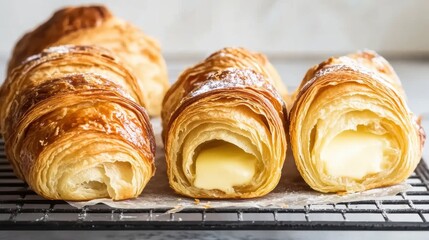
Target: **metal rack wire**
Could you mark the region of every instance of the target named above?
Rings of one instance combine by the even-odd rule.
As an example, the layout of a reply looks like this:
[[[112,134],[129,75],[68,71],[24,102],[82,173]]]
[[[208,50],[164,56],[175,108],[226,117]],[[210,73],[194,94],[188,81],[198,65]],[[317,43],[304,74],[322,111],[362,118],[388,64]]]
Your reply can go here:
[[[4,143],[0,139],[0,230],[87,230],[91,229],[104,230],[160,230],[164,229],[175,230],[335,230],[429,230],[429,171],[423,160],[414,173],[407,181],[413,188],[409,191],[396,196],[377,201],[365,201],[325,205],[314,205],[276,209],[187,209],[178,213],[164,214],[168,209],[157,208],[149,209],[113,209],[105,205],[88,206],[83,209],[77,209],[62,201],[52,201],[43,199],[30,190],[24,182],[16,178],[5,156],[4,149]]]

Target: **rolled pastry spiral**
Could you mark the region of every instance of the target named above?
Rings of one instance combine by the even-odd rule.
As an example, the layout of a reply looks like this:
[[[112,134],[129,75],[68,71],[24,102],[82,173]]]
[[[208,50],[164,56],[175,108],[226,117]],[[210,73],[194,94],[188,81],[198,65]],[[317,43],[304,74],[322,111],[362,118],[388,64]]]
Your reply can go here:
[[[398,77],[388,62],[383,58],[372,51],[363,51],[337,58],[332,58],[312,68],[308,71],[296,93],[293,106],[289,116],[290,120],[290,139],[296,164],[304,180],[314,189],[321,192],[355,192],[400,183],[410,176],[418,164],[421,158],[425,135],[415,116],[411,113],[406,103],[405,95]]]
[[[39,53],[44,49],[51,46],[66,45],[96,45],[108,49],[119,58],[128,69],[137,77],[139,85],[146,103],[146,108],[150,115],[156,116],[160,114],[161,108],[161,100],[169,87],[166,65],[157,42],[134,26],[116,17],[105,6],[82,6],[80,7],[69,7],[61,9],[54,13],[52,17],[32,31],[27,33],[17,42],[8,66],[8,73],[28,57]]]
[[[166,95],[163,102],[162,118],[168,177],[171,187],[179,194],[197,198],[249,198],[262,196],[272,191],[279,181],[286,152],[285,118],[287,114],[284,103],[274,85],[282,83],[274,69],[263,55],[253,53],[241,48],[226,48],[214,53],[202,62],[184,71]],[[266,64],[272,67],[267,69]]]
[[[110,52],[105,49],[93,46],[86,46],[66,45],[64,46],[58,46],[45,49],[40,53],[32,56],[25,61],[13,71],[9,75],[5,82],[2,85],[0,97],[0,125],[1,133],[4,134],[6,118],[9,114],[11,106],[14,102],[14,98],[21,94],[25,89],[34,87],[49,79],[60,77],[66,74],[81,73],[96,73],[103,76],[119,85],[140,105],[145,106],[142,91],[134,76],[118,59],[113,57]]]
[[[6,154],[17,176],[26,181],[35,192],[48,199],[75,200],[88,200],[98,198],[110,198],[116,200],[133,198],[138,196],[154,173],[155,140],[148,115],[143,107],[136,103],[140,98],[136,80],[131,73],[106,51],[95,47],[69,46],[51,47],[37,55],[30,57],[12,71],[1,89],[0,96],[4,103],[1,112]]]

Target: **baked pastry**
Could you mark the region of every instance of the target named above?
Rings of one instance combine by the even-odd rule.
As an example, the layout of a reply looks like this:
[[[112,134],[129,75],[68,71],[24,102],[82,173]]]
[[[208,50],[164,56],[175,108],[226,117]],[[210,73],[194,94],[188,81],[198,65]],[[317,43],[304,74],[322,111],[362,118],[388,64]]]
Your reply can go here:
[[[363,51],[353,54],[337,58],[331,58],[309,70],[297,91],[292,109],[289,116],[290,120],[290,139],[296,164],[303,178],[313,189],[323,192],[355,192],[400,183],[409,177],[416,167],[421,158],[425,135],[415,116],[411,113],[406,103],[404,93],[399,79],[390,65],[384,58],[371,51]]]
[[[170,185],[177,193],[196,198],[249,198],[262,196],[272,191],[279,181],[287,147],[285,129],[285,121],[286,111],[284,102],[274,86],[281,79],[274,79],[272,73],[273,69],[267,69],[260,59],[261,55],[257,55],[241,48],[225,48],[213,54],[202,62],[184,71],[166,94],[163,103],[162,117],[167,169]]]
[[[150,115],[156,116],[160,114],[161,108],[161,100],[169,86],[165,62],[161,54],[159,45],[156,41],[142,32],[134,26],[129,23],[117,18],[104,6],[84,6],[80,7],[68,7],[55,12],[51,18],[32,31],[24,35],[18,42],[13,50],[13,54],[8,67],[8,73],[28,57],[39,53],[44,49],[51,46],[64,45],[96,45],[108,49],[114,53],[132,72],[136,76],[146,102],[146,107]]]
[[[96,73],[103,76],[121,86],[134,101],[143,106],[145,105],[141,88],[133,74],[116,58],[106,49],[93,46],[83,46],[67,45],[48,48],[26,60],[11,73],[2,86],[0,94],[0,124],[1,134],[5,131],[4,127],[6,118],[9,114],[11,106],[14,102],[14,98],[20,95],[25,89],[34,87],[50,79],[62,77],[66,74],[83,73]]]
[[[148,115],[143,107],[134,101],[141,101],[136,80],[131,73],[106,51],[95,47],[71,46],[61,46],[51,48],[29,58],[11,72],[1,89],[0,96],[4,104],[1,110],[2,127],[7,157],[18,177],[26,181],[35,192],[48,199],[75,200],[88,200],[96,198],[110,198],[116,200],[132,198],[138,196],[154,173],[155,140]]]

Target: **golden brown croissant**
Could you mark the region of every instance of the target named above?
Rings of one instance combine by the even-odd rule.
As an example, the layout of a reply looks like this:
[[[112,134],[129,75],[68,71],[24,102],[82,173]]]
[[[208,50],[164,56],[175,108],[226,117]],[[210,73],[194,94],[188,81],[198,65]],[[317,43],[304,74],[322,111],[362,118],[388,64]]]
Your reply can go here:
[[[265,63],[261,61],[261,55],[252,53],[242,48],[225,48],[213,54],[199,64],[184,71],[177,81],[167,93],[164,99],[162,113],[163,131],[170,186],[177,192],[187,196],[199,198],[250,198],[264,195],[273,190],[279,180],[286,153],[285,117],[286,113],[285,105],[274,85],[282,83],[277,74],[273,76],[274,68],[268,69],[264,67],[270,63],[264,58]]]
[[[13,99],[24,90],[38,85],[47,80],[54,78],[61,77],[65,74],[80,73],[95,73],[100,74],[119,85],[140,105],[145,106],[145,102],[143,98],[141,90],[134,75],[115,58],[111,56],[111,53],[104,49],[93,46],[80,46],[68,45],[66,46],[51,47],[32,57],[19,66],[14,71],[10,73],[8,78],[2,86],[0,97],[0,125],[1,133],[4,133],[4,123],[9,113],[11,105],[14,101]]]
[[[294,104],[290,114],[290,135],[292,148],[296,164],[303,178],[313,189],[323,192],[354,192],[398,183],[403,181],[413,172],[420,160],[425,136],[415,117],[408,108],[400,81],[390,64],[382,57],[371,51],[364,51],[337,58],[331,58],[309,70],[297,91]]]
[[[15,46],[8,68],[8,74],[18,65],[28,57],[32,55],[37,54],[47,47],[52,46],[73,44],[74,45],[97,45],[108,49],[118,56],[123,63],[129,68],[137,78],[145,99],[147,109],[150,115],[159,115],[161,110],[161,100],[169,86],[165,62],[160,52],[160,48],[155,40],[146,35],[134,26],[124,21],[113,16],[111,12],[105,7],[101,6],[85,6],[81,7],[70,7],[62,9],[54,13],[52,17],[34,30],[24,35]]]
[[[37,55],[29,58],[13,70],[2,87],[0,94],[1,99],[4,103],[1,112],[3,131],[7,156],[18,176],[26,181],[33,190],[47,199],[84,200],[107,197],[116,200],[137,197],[155,172],[154,161],[155,147],[154,136],[147,112],[134,101],[140,101],[139,88],[133,75],[106,51],[95,47],[69,46],[51,47]]]

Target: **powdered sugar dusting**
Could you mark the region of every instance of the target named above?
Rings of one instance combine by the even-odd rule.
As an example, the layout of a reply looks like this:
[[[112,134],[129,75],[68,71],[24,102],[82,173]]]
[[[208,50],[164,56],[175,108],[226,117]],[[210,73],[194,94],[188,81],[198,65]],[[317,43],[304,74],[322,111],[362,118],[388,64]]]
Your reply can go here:
[[[272,84],[265,80],[263,76],[257,73],[251,69],[245,69],[227,68],[227,69],[220,71],[211,72],[207,74],[207,80],[198,84],[194,90],[190,92],[188,96],[192,98],[193,97],[212,91],[221,89],[240,88],[253,88],[267,90],[275,97],[278,101],[284,103],[281,97],[275,89]]]
[[[398,95],[402,95],[398,91],[396,87],[392,85],[392,83],[386,79],[376,72],[363,66],[359,64],[354,60],[347,57],[340,57],[342,63],[335,63],[324,67],[316,72],[311,80],[307,81],[307,82],[303,87],[303,89],[309,88],[318,78],[325,76],[334,72],[345,71],[354,72],[358,72],[367,76],[370,78],[375,80],[383,84],[393,91]]]
[[[20,64],[25,64],[29,62],[30,62],[43,58],[45,55],[54,53],[61,54],[65,54],[71,52],[71,47],[72,49],[73,45],[63,45],[61,46],[56,46],[48,48],[44,50],[40,53],[28,57]]]

